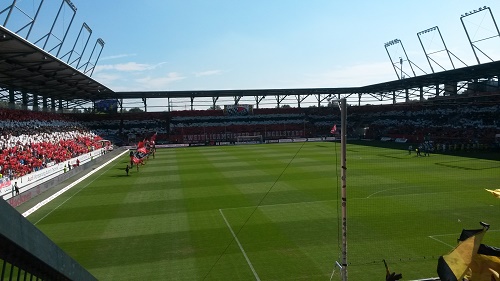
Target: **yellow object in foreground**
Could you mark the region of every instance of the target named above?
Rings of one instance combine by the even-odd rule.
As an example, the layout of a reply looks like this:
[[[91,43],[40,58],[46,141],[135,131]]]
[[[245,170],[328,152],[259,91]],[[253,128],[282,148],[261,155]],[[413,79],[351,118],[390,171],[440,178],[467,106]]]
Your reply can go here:
[[[500,189],[491,190],[487,189],[484,189],[489,192],[493,195],[498,198],[500,198]]]

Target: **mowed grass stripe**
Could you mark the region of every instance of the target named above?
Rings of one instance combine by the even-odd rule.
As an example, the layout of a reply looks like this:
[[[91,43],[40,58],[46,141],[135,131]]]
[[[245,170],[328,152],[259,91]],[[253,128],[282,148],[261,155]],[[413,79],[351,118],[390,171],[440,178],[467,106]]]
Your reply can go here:
[[[129,159],[120,159],[115,166],[40,222],[38,226],[101,280],[202,280],[253,280],[254,276],[219,212],[222,208],[233,230],[239,229],[246,222],[238,237],[261,280],[325,280],[330,277],[335,260],[339,260],[337,213],[337,167],[339,148],[336,143],[282,144],[186,148],[158,150],[156,157],[126,178],[123,169]],[[499,162],[438,154],[419,158],[404,151],[348,144],[348,245],[349,277],[356,281],[383,274],[381,259],[386,259],[393,270],[404,272],[405,280],[435,276],[437,257],[449,251],[449,245],[455,245],[457,236],[462,228],[477,227],[480,220],[491,223],[493,230],[500,229],[500,202],[483,189],[495,189],[494,184],[500,182]],[[495,246],[500,246],[500,231],[490,231],[483,242]],[[32,216],[35,218],[54,208],[56,202]],[[83,182],[63,196],[68,196],[82,187]],[[445,234],[439,237],[443,244],[428,237]],[[250,216],[265,195],[262,205]],[[285,169],[290,160],[298,152],[293,162]],[[340,280],[336,274],[333,280]]]
[[[259,210],[252,215],[252,206],[243,211],[244,215],[239,217],[239,223],[228,218],[231,224],[235,224],[233,229],[242,229],[237,237],[242,237],[241,240],[250,258],[257,257],[257,261],[252,263],[260,276],[261,272],[268,278],[274,278],[275,275],[279,276],[281,271],[276,268],[278,268],[288,271],[291,276],[301,276],[305,272],[320,272],[315,263],[309,260],[309,257],[290,239],[288,229],[282,229],[272,222],[266,223],[262,223],[263,219],[255,219],[253,216],[259,217]],[[274,176],[274,181],[271,181],[261,187],[266,191],[270,191],[269,194],[262,194],[258,199],[263,200],[265,195],[279,193],[286,199],[294,190],[300,198],[304,199],[304,193],[292,186],[281,181],[280,175],[287,172],[285,169],[288,163],[283,164],[279,161],[274,161],[266,160],[269,164],[264,167],[257,162],[249,160],[255,157],[261,157],[256,153],[245,153],[245,149],[234,150],[229,148],[228,151],[235,152],[234,156],[241,160],[235,162],[244,162],[248,163],[250,173],[257,171],[258,175],[268,174]],[[274,246],[279,246],[278,250],[272,249],[261,249],[263,244],[262,236],[271,241],[280,241]],[[289,256],[302,260],[300,268],[290,263],[282,256],[288,248]],[[284,263],[279,265],[273,270],[269,268],[267,259],[275,259],[279,257]],[[287,160],[290,161],[300,151],[281,146],[287,150]],[[251,225],[254,220],[258,221],[259,229],[257,233],[251,233],[257,228],[253,226],[249,229],[242,227],[245,222]],[[234,186],[238,187],[239,182],[238,177],[231,177],[234,182]],[[258,151],[267,158],[271,154],[270,151]],[[260,237],[256,242],[243,238],[246,237]],[[274,146],[269,148],[276,152],[280,147]],[[259,146],[245,146],[250,149]],[[267,233],[265,236],[259,235],[263,232]],[[276,159],[273,155],[269,159]],[[274,167],[271,170],[268,166]],[[282,157],[286,153],[281,153]],[[281,188],[281,192],[276,190]],[[224,171],[225,174],[230,172]],[[266,199],[261,203],[265,203]],[[255,247],[252,245],[256,243]]]
[[[192,154],[192,151],[196,151],[201,148],[194,148],[190,150],[177,150],[179,162],[179,174],[182,180],[182,184],[186,186],[183,190],[185,197],[186,208],[189,213],[188,218],[190,223],[194,228],[201,223],[209,223],[218,227],[212,231],[192,231],[191,234],[193,247],[204,249],[208,248],[213,249],[211,257],[200,256],[198,267],[198,272],[201,278],[214,278],[225,275],[234,276],[242,275],[249,279],[253,274],[247,264],[236,243],[233,243],[233,238],[218,210],[222,206],[230,207],[251,204],[244,195],[232,187],[230,181],[213,164],[210,159],[206,158],[199,150],[197,154]],[[196,174],[210,174],[212,179],[211,184],[207,186],[200,182],[192,179],[192,174],[193,162],[196,162],[196,166],[199,170]],[[241,254],[230,262],[234,265],[228,269],[225,265],[227,262],[226,257],[220,258],[224,252],[224,256],[237,252]],[[183,170],[187,166],[190,172],[185,174]],[[201,208],[207,212],[195,212]],[[198,161],[191,161],[194,156]],[[198,188],[189,188],[194,185]],[[205,195],[200,198],[200,194]]]

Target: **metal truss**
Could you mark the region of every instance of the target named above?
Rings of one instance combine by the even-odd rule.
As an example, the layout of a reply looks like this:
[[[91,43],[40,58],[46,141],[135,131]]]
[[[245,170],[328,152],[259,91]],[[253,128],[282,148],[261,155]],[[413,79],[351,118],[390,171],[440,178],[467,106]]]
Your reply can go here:
[[[94,46],[88,61],[77,69],[80,69],[84,68],[83,73],[86,74],[90,73],[89,77],[91,77],[94,71],[104,47],[105,43],[101,38],[98,38]],[[95,51],[99,44],[99,46],[100,46],[98,55],[97,56],[94,62],[90,62],[94,56]]]
[[[433,65],[434,64],[438,66],[443,70],[447,70],[445,67],[433,58],[432,55],[438,54],[442,52],[446,52],[448,58],[451,65],[454,70],[456,68],[452,59],[452,56],[459,60],[463,64],[466,66],[468,65],[450,51],[448,49],[440,31],[438,26],[436,26],[419,32],[416,34],[418,38],[423,50],[432,72],[435,73]],[[440,41],[442,44],[441,49],[435,50],[432,52],[428,53],[422,41],[422,37],[426,37],[431,35],[435,38],[435,33],[438,33]]]
[[[472,49],[478,64],[481,64],[480,60],[476,51],[478,51],[483,55],[489,59],[490,61],[494,61],[491,57],[487,55],[484,51],[479,48],[476,43],[487,40],[497,37],[500,37],[500,32],[497,25],[491,10],[489,7],[485,6],[484,7],[480,7],[478,10],[474,10],[466,13],[460,17],[461,22],[466,33],[467,37]],[[464,18],[466,18],[475,15],[479,13],[485,13],[487,10],[497,33],[491,36],[478,39],[473,41],[470,36],[469,32],[464,22]]]
[[[66,62],[67,64],[73,66],[74,66],[77,70],[79,66],[83,55],[84,54],[91,36],[92,34],[92,29],[84,22],[81,27],[77,37],[73,46],[71,50],[60,58],[62,60],[67,56],[69,57],[68,58]],[[79,41],[81,36],[84,31],[87,31],[87,35],[86,37],[85,44],[82,50],[80,51],[75,50],[76,47]],[[71,59],[74,53],[78,56],[72,61],[71,60]],[[76,61],[76,67],[74,64]]]
[[[92,30],[87,23],[84,22],[81,27],[72,49],[63,55],[59,56],[76,14],[77,10],[76,6],[69,0],[61,0],[59,8],[49,31],[39,39],[35,40],[33,44],[37,45],[47,52],[52,54],[64,61],[69,65],[79,70],[83,69],[83,72],[91,77],[104,47],[104,40],[98,37],[88,61],[82,63],[82,58],[85,52],[92,34]],[[39,5],[37,6],[35,15],[31,15],[19,7],[18,0],[14,0],[12,3],[0,11],[0,16],[4,16],[3,26],[8,27],[13,14],[19,13],[25,18],[29,20],[27,23],[22,22],[22,27],[13,32],[27,40],[28,40],[33,26],[38,16],[44,0],[39,0]],[[65,7],[69,7],[72,13],[68,26],[64,28],[62,36],[54,34],[54,30],[60,19],[61,12]],[[77,50],[77,44],[81,38],[85,43],[83,48]],[[48,45],[54,40],[58,42],[52,48],[48,49]],[[95,49],[99,49],[97,53],[97,58],[94,58]],[[27,33],[25,37],[20,34],[26,31]]]
[[[414,66],[427,75],[427,73],[419,67],[409,59],[404,47],[402,41],[398,39],[394,39],[384,44],[384,46],[388,55],[392,65],[399,80],[410,77],[416,77],[415,71],[413,67]],[[394,60],[389,51],[389,49],[397,48],[399,46],[403,52],[402,56],[399,56],[399,60]],[[408,62],[407,63],[412,73],[411,72],[412,76],[405,71],[403,69],[404,62]]]
[[[18,0],[14,0],[11,4],[4,9],[0,11],[0,15],[5,14],[6,16],[2,26],[10,27],[9,21],[14,12],[19,12],[26,19],[29,21],[23,25],[16,30],[15,33],[22,37],[22,33],[27,29],[26,37],[24,37],[27,41],[31,32],[34,24],[38,16],[44,0],[40,0],[39,4],[34,15],[31,15],[27,12],[17,5]]]
[[[80,109],[85,109],[92,105],[90,105],[88,100],[79,99],[69,100],[65,100],[55,97],[43,97],[39,95],[23,91],[17,90],[11,90],[6,88],[0,87],[0,102],[4,102],[6,104],[10,104],[17,108],[28,109],[28,107],[34,110],[39,109],[37,110],[51,111],[55,112],[58,111],[62,112],[63,110]]]
[[[43,49],[50,53],[57,49],[55,56],[58,57],[59,53],[68,33],[73,21],[76,14],[77,9],[75,5],[69,0],[62,0],[59,9],[50,29],[49,32],[33,43],[36,45],[41,41],[45,39],[45,41],[42,46],[42,50]],[[64,33],[62,38],[60,38],[56,35],[53,32],[57,22],[58,22],[61,11],[66,3],[73,12],[71,19],[68,25],[65,29],[63,33]],[[52,37],[56,39],[58,42],[52,49],[48,50],[47,49],[47,45]]]

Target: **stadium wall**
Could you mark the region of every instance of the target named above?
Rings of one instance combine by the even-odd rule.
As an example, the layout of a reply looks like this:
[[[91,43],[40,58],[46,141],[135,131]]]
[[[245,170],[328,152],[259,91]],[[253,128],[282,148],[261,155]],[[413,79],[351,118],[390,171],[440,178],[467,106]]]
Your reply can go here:
[[[38,280],[98,280],[68,255],[30,222],[23,217],[20,213],[10,206],[4,201],[0,199],[0,260],[4,261],[3,266],[5,271],[5,261],[17,267],[26,272],[31,273],[31,278],[35,277]],[[17,280],[21,280],[18,275]],[[11,275],[9,280],[13,279]],[[26,275],[24,277],[26,281]]]

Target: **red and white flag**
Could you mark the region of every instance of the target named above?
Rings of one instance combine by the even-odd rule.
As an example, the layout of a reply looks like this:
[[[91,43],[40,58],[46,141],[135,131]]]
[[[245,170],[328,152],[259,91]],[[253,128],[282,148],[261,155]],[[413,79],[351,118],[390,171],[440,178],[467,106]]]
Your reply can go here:
[[[336,124],[334,124],[330,132],[331,134],[335,134],[337,130],[337,128]]]

